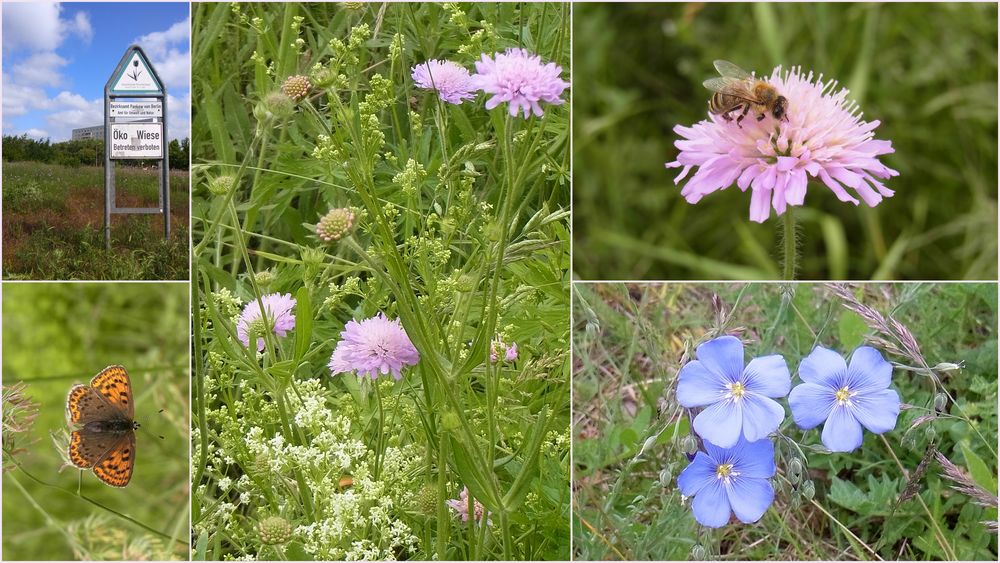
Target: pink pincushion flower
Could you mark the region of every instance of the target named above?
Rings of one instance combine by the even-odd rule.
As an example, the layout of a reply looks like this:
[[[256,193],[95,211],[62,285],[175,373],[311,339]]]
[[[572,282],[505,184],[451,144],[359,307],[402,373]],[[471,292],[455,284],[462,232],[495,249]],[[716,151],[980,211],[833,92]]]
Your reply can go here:
[[[467,487],[464,487],[458,499],[453,499],[446,501],[446,504],[456,512],[463,522],[468,522],[470,517],[469,512],[469,492]],[[473,499],[474,513],[474,517],[477,522],[481,522],[485,516],[487,525],[492,525],[492,521],[486,512],[484,506],[477,500]]]
[[[295,318],[291,311],[296,304],[296,300],[289,294],[272,293],[261,297],[260,302],[256,299],[252,299],[244,308],[237,323],[237,335],[243,345],[249,347],[250,332],[262,335],[264,330],[271,328],[277,336],[283,337],[295,327]],[[265,346],[264,338],[259,336],[256,341],[256,351],[262,351]],[[262,301],[267,318],[266,323],[262,317],[260,305]]]
[[[689,203],[695,203],[709,193],[726,188],[735,183],[743,191],[751,188],[750,220],[760,223],[769,217],[771,206],[779,216],[790,206],[803,205],[809,178],[818,178],[842,201],[860,204],[844,187],[851,188],[868,206],[873,207],[894,193],[879,181],[899,174],[878,161],[879,156],[895,152],[890,141],[875,140],[873,131],[881,122],[863,122],[855,102],[847,100],[848,91],[842,88],[835,92],[837,81],[824,82],[821,74],[814,82],[812,72],[803,76],[798,67],[783,73],[778,66],[766,80],[788,99],[787,120],[778,121],[769,114],[760,122],[751,113],[741,126],[714,115],[690,127],[678,126],[673,130],[685,139],[674,142],[680,151],[677,160],[666,164],[667,168],[684,167],[674,183],[680,183],[695,166],[697,170],[680,191]]]
[[[424,63],[415,65],[412,70],[412,78],[418,87],[438,92],[440,99],[451,104],[461,104],[463,100],[473,99],[476,88],[471,75],[467,69],[454,62],[445,60],[430,60]]]
[[[518,356],[517,343],[513,343],[506,349],[505,360],[508,362],[513,362],[517,360]]]
[[[380,312],[374,317],[358,322],[349,320],[341,334],[341,341],[337,344],[328,366],[332,374],[355,372],[359,375],[368,375],[374,380],[381,374],[392,373],[396,380],[400,380],[402,376],[401,369],[406,366],[416,365],[419,360],[419,355],[398,319],[390,321]]]
[[[556,105],[562,104],[561,93],[571,85],[560,78],[561,67],[553,63],[543,64],[540,57],[523,49],[513,48],[503,53],[496,53],[493,59],[484,53],[476,64],[477,74],[472,78],[478,88],[493,96],[484,105],[489,111],[504,102],[509,102],[509,114],[514,117],[521,111],[526,119],[532,112],[541,118],[543,111],[538,102],[542,101]]]

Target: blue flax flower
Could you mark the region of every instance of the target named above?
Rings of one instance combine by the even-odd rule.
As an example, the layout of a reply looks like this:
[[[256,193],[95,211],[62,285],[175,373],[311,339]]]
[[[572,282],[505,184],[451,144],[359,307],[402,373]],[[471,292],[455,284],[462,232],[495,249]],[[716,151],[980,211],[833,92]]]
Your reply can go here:
[[[790,374],[783,356],[773,355],[755,358],[745,367],[743,346],[739,339],[731,336],[723,336],[704,343],[696,349],[697,360],[688,363],[680,369],[677,393],[678,402],[686,408],[707,407],[694,418],[693,427],[699,436],[718,447],[732,447],[742,435],[750,443],[764,438],[777,429],[784,417],[784,409],[772,398],[786,397],[791,386]]]
[[[835,452],[851,452],[863,443],[862,426],[874,433],[879,434],[893,430],[900,410],[900,400],[896,391],[888,388],[891,382],[892,367],[875,348],[863,346],[856,349],[851,356],[850,365],[835,351],[818,346],[800,363],[799,374],[804,383],[796,386],[788,396],[794,422],[803,429],[811,429],[825,422],[821,439],[826,448]]]
[[[701,525],[717,528],[729,522],[732,512],[743,523],[753,523],[761,518],[774,499],[774,491],[769,478],[775,474],[774,449],[772,443],[767,439],[751,442],[740,439],[733,448],[720,448],[705,441],[706,451],[697,453],[693,461],[678,476],[678,485],[683,495],[694,498],[691,506],[695,518]]]

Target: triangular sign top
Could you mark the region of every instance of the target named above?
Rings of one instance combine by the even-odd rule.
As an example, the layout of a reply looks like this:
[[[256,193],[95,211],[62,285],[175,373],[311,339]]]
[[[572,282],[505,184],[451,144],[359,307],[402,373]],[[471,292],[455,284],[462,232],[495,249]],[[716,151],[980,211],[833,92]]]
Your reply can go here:
[[[120,63],[115,75],[110,82],[111,86],[109,90],[110,94],[126,95],[131,94],[163,94],[163,89],[154,70],[142,50],[137,47],[132,46],[123,58],[124,65]]]

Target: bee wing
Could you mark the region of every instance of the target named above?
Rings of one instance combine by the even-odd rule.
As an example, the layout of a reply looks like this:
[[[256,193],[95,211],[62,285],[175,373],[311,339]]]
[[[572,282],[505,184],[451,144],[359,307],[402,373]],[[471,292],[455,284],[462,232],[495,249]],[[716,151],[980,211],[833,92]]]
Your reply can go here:
[[[743,80],[735,79],[736,78],[718,77],[705,80],[703,83],[704,87],[715,92],[720,92],[728,94],[732,91],[734,92],[744,90]]]
[[[751,74],[744,70],[740,67],[733,63],[725,60],[715,60],[713,64],[716,69],[722,77],[725,77],[743,80],[751,78]]]

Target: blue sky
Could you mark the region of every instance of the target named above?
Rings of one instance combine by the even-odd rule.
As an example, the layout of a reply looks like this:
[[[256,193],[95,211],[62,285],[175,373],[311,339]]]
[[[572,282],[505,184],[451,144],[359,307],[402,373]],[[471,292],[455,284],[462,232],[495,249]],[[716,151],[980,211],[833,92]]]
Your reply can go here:
[[[51,139],[55,142],[68,140],[73,128],[103,124],[103,88],[122,55],[131,44],[138,43],[143,47],[168,90],[168,137],[172,139],[190,137],[190,23],[188,3],[160,2],[96,3],[4,2],[2,31],[3,133]]]

